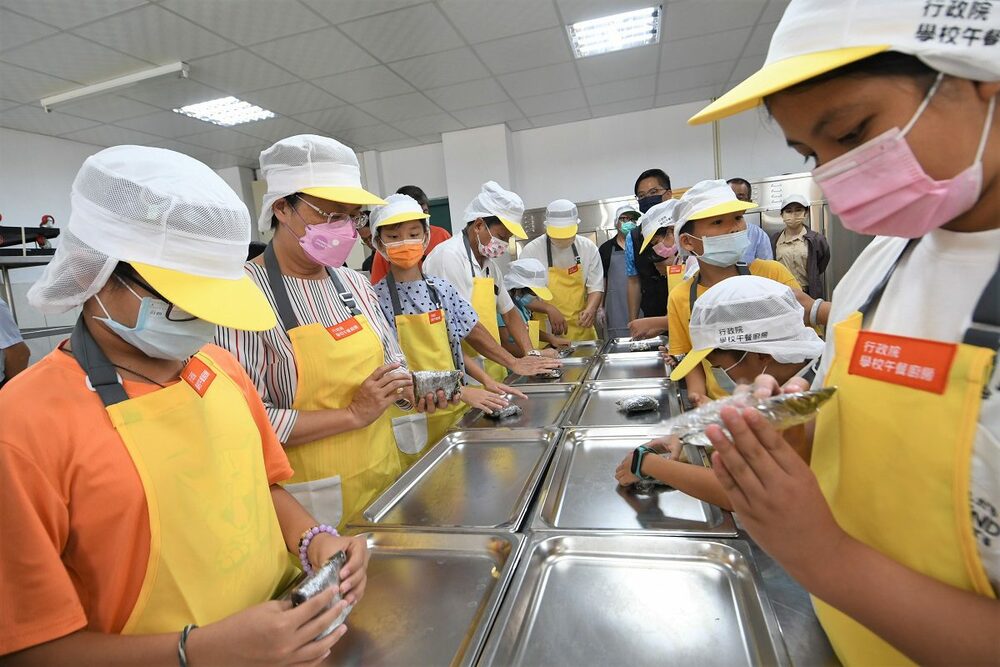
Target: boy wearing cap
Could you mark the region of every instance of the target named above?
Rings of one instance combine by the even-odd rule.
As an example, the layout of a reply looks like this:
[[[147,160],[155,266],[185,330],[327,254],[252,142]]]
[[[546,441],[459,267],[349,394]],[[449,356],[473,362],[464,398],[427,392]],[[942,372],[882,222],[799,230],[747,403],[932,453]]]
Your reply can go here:
[[[426,258],[423,268],[426,274],[445,278],[472,305],[480,321],[499,345],[500,340],[496,314],[500,315],[521,352],[521,356],[540,356],[541,352],[532,346],[527,329],[506,290],[501,289],[503,278],[497,259],[508,253],[510,237],[528,238],[521,224],[525,207],[520,197],[514,193],[506,190],[493,181],[488,181],[465,209],[464,218],[467,222],[463,231],[436,247]],[[504,366],[488,361],[484,362],[474,349],[465,344],[466,352],[478,358],[478,363],[483,363],[494,383],[503,380],[509,374]],[[558,361],[545,359],[537,362],[539,369],[559,367]]]
[[[614,219],[616,234],[601,245],[599,249],[605,282],[605,290],[602,306],[605,314],[608,338],[629,337],[628,325],[629,321],[628,295],[629,285],[626,269],[626,240],[631,231],[637,227],[637,222],[641,214],[630,203],[617,208]]]
[[[541,262],[533,258],[522,258],[511,262],[504,279],[504,287],[509,293],[520,315],[528,327],[532,345],[538,348],[548,343],[553,349],[568,346],[570,341],[547,331],[541,330],[540,322],[531,318],[530,304],[538,300],[548,303],[554,297],[548,286],[548,271]],[[513,353],[514,341],[506,331],[506,326],[501,320],[499,324],[502,344]]]
[[[549,287],[553,294],[552,305],[558,309],[567,322],[566,338],[572,341],[597,340],[595,324],[598,309],[603,299],[604,279],[598,248],[594,242],[585,237],[577,235],[579,220],[577,206],[566,199],[558,199],[550,203],[546,209],[545,222],[545,235],[531,241],[522,250],[521,257],[533,258],[542,262],[548,267]],[[544,322],[548,317],[536,312],[534,317]]]
[[[724,391],[731,393],[737,385],[752,383],[755,378],[766,372],[783,384],[796,377],[811,383],[824,343],[813,329],[805,325],[803,308],[790,288],[770,279],[756,276],[734,276],[711,287],[696,301],[691,315],[690,334],[694,348],[677,367],[671,377],[677,380],[684,378],[704,361],[710,365],[715,380]],[[702,500],[730,510],[732,505],[711,469],[682,462],[679,458],[682,449],[676,439],[659,438],[641,446],[619,464],[614,475],[621,485],[629,486],[642,479],[654,479]],[[669,458],[655,455],[669,449]]]
[[[678,358],[692,350],[689,328],[691,307],[705,290],[726,279],[739,275],[754,275],[772,279],[798,291],[799,284],[784,266],[772,260],[756,260],[748,266],[740,261],[749,243],[744,211],[757,206],[754,202],[743,202],[737,199],[730,186],[724,180],[708,180],[700,182],[685,192],[679,201],[674,213],[677,242],[683,250],[697,257],[699,265],[698,273],[674,288],[668,296],[669,354]],[[727,394],[707,375],[702,367],[696,367],[686,376],[689,399],[696,405]],[[676,369],[671,377],[676,378]]]
[[[808,223],[809,202],[803,195],[791,194],[784,199],[780,210],[785,229],[772,235],[770,239],[775,259],[785,265],[801,285],[806,294],[815,299],[823,299],[825,295],[825,280],[824,273],[830,261],[830,249],[827,241],[822,234],[809,228]]]

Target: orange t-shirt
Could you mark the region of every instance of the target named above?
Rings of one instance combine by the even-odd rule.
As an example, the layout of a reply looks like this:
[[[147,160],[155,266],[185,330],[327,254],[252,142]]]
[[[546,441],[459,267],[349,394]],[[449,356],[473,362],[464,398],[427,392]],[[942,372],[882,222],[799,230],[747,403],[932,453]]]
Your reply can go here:
[[[375,252],[371,270],[371,283],[374,285],[381,281],[387,274],[388,270],[388,262],[380,253]],[[431,225],[430,228],[430,240],[424,254],[424,258],[439,244],[451,238],[451,234],[446,229]]]
[[[128,619],[141,588],[149,555],[150,528],[143,486],[129,454],[96,393],[86,388],[84,372],[72,357],[57,349],[12,380],[0,393],[0,656],[86,629],[97,632],[118,633]],[[204,349],[241,388],[262,438],[262,457],[271,484],[291,478],[293,472],[253,384],[235,359],[221,348],[210,345]],[[154,385],[128,381],[123,384],[129,397],[137,397],[159,389]]]

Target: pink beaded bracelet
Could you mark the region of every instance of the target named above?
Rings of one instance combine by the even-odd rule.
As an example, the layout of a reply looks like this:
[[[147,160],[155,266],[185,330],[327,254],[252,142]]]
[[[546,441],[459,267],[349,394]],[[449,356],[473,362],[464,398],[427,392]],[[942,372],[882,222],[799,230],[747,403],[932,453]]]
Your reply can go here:
[[[304,572],[308,575],[313,574],[313,569],[308,557],[308,548],[312,540],[321,533],[326,533],[336,537],[340,536],[337,530],[331,526],[326,524],[321,524],[311,528],[304,532],[299,542],[299,556]]]

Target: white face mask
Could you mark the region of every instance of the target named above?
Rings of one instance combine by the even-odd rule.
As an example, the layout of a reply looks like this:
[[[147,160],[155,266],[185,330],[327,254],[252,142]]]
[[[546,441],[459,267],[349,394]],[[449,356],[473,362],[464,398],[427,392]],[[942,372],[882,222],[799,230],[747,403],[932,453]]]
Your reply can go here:
[[[741,260],[749,245],[748,229],[718,236],[700,238],[687,234],[693,238],[701,240],[703,244],[703,252],[700,256],[693,252],[695,256],[711,265],[721,267],[727,267],[735,265]]]
[[[128,327],[113,319],[98,296],[97,301],[107,317],[103,318],[95,317],[126,342],[152,358],[181,361],[191,357],[214,337],[216,329],[214,324],[197,318],[181,321],[167,319],[167,312],[171,304],[151,296],[141,297],[127,283],[116,277],[140,303],[135,327]],[[172,312],[176,315],[179,311],[175,306]]]

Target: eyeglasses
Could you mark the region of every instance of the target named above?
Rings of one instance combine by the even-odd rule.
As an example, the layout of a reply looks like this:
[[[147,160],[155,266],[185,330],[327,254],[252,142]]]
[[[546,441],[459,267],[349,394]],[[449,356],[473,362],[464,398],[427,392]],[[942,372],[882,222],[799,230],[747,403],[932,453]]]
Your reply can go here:
[[[660,187],[655,187],[643,192],[637,193],[637,197],[641,199],[652,196],[661,196],[667,192],[667,189]]]
[[[365,227],[368,223],[368,213],[362,212],[353,216],[335,212],[326,212],[302,197],[296,194],[296,198],[311,208],[318,214],[324,217],[328,223],[338,224],[350,221],[356,230]]]
[[[149,293],[155,298],[167,303],[167,310],[165,316],[167,320],[175,322],[186,322],[198,319],[197,317],[178,307],[143,280],[134,275],[128,275],[128,280]],[[120,277],[116,276],[120,281],[124,282]]]

